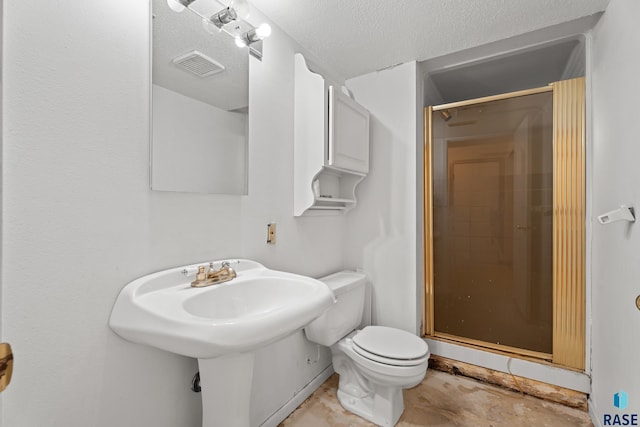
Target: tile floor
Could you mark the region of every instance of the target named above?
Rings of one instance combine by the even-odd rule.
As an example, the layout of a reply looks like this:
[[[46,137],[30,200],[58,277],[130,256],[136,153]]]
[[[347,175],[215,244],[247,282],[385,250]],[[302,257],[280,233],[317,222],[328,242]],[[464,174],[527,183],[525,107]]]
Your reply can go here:
[[[593,426],[587,413],[582,411],[549,402],[464,377],[455,376],[442,372],[429,370],[423,382],[415,388],[404,391],[405,409],[396,427],[425,426],[513,427],[521,426],[552,427],[558,426],[587,427]],[[363,419],[344,410],[337,400],[336,394],[338,379],[335,373],[311,396],[278,427],[345,427],[374,426]]]

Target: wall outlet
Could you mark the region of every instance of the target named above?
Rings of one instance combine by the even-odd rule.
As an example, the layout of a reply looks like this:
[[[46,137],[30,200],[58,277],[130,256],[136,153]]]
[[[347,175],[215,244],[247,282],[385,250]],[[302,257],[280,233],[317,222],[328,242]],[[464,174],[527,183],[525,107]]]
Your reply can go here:
[[[276,241],[276,224],[274,223],[269,223],[267,226],[267,244],[275,245]]]

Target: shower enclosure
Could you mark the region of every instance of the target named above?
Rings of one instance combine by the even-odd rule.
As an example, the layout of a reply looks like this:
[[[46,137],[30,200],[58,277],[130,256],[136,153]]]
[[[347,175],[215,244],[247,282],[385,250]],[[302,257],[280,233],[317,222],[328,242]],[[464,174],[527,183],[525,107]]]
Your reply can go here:
[[[554,83],[547,87],[425,108],[425,289],[424,332],[427,336],[546,360],[579,369],[584,369],[584,78]]]

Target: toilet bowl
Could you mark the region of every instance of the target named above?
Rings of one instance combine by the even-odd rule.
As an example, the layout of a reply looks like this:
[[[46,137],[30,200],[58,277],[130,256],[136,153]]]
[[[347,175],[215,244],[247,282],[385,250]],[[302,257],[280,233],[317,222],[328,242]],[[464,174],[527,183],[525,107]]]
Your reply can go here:
[[[332,289],[336,298],[336,303],[325,313],[304,329],[308,340],[331,347],[333,368],[339,377],[338,399],[344,408],[380,426],[389,427],[395,425],[404,409],[402,390],[413,387],[420,383],[426,374],[430,354],[426,342],[413,334],[398,329],[381,326],[367,326],[360,330],[355,330],[360,324],[364,303],[366,276],[360,273],[344,271],[320,279]]]

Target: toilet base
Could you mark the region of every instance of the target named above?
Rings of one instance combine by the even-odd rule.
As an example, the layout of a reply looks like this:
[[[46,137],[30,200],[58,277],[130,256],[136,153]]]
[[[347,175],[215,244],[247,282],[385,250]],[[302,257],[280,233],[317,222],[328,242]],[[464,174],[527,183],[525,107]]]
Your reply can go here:
[[[403,389],[413,387],[422,381],[426,372],[427,366],[394,367],[396,375],[389,375],[374,371],[356,362],[360,357],[352,349],[351,335],[331,347],[332,355],[332,361],[335,372],[339,375],[339,383],[337,395],[341,405],[347,410],[379,426],[392,427],[397,423],[404,410]]]
[[[344,391],[339,389],[337,393],[338,400],[343,407],[349,411],[379,426],[388,427],[393,427],[397,422],[404,410],[404,406],[402,390],[396,387],[375,387],[376,390],[371,394],[361,397],[356,397]]]

